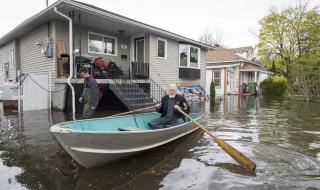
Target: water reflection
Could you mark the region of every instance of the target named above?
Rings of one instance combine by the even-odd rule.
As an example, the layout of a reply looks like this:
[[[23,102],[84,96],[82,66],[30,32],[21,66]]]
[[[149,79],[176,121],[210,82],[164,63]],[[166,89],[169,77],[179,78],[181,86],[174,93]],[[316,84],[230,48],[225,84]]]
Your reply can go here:
[[[76,164],[72,160],[55,141],[49,132],[49,128],[52,124],[71,119],[71,117],[61,112],[52,112],[44,111],[23,113],[19,116],[16,112],[3,112],[0,101],[0,189],[297,189],[320,188],[320,103],[312,103],[288,101],[284,99],[268,99],[252,96],[245,97],[231,96],[226,96],[225,99],[218,100],[215,105],[214,112],[209,112],[209,105],[204,103],[192,105],[194,111],[207,112],[205,124],[215,135],[224,140],[258,164],[255,174],[245,172],[234,160],[212,141],[211,137],[199,131],[162,147],[98,168],[86,169]]]

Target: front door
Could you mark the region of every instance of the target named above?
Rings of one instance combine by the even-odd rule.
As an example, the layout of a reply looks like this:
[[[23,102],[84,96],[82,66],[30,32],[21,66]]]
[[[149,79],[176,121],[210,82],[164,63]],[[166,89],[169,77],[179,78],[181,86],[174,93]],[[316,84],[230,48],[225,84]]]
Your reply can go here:
[[[226,92],[227,94],[234,93],[233,91],[234,81],[234,72],[233,72],[229,70],[227,72],[227,86],[226,90],[228,92]]]
[[[139,63],[144,63],[145,55],[144,39],[144,37],[140,38],[136,38],[135,41],[135,61]]]

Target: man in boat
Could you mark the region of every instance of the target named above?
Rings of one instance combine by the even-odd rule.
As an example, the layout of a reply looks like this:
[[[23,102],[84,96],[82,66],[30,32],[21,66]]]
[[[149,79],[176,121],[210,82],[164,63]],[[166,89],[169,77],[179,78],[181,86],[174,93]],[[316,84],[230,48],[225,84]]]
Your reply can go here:
[[[91,76],[91,75],[88,68],[82,68],[80,71],[80,75],[83,79],[84,77],[84,88],[81,97],[79,98],[79,102],[84,103],[83,114],[83,118],[87,119],[92,117],[97,106],[99,101],[99,91],[97,82],[95,78]]]
[[[160,113],[161,113],[161,117],[154,120],[149,123],[152,129],[159,129],[171,126],[173,126],[181,124],[185,122],[185,118],[177,109],[180,107],[185,113],[189,114],[190,112],[190,108],[185,98],[181,95],[177,94],[177,86],[174,84],[170,84],[169,87],[169,94],[162,97],[161,104],[159,104],[155,105],[156,110]]]

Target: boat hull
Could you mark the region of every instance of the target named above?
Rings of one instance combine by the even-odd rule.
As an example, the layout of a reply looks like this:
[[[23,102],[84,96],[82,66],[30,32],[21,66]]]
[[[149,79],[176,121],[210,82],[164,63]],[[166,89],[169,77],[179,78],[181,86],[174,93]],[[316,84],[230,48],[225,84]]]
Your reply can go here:
[[[50,130],[56,139],[62,146],[72,157],[75,160],[81,165],[87,168],[95,167],[103,165],[109,162],[124,158],[134,154],[154,148],[170,142],[195,131],[199,128],[192,123],[188,122],[181,125],[157,130],[135,131],[104,132],[94,132],[64,131]],[[198,122],[203,116],[197,118]]]

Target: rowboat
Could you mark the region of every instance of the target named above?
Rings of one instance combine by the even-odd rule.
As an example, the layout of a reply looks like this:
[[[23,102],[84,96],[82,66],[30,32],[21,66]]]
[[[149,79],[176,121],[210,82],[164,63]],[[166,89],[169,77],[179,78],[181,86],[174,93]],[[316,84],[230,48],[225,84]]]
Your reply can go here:
[[[86,168],[97,167],[113,161],[157,147],[179,138],[195,131],[199,128],[188,120],[184,123],[176,126],[171,126],[161,129],[153,130],[149,127],[148,123],[152,120],[160,117],[160,113],[155,112],[145,113],[124,116],[109,117],[72,121],[64,122],[53,125],[50,129],[50,131],[66,152],[71,155],[73,159]],[[204,115],[197,113],[191,113],[190,116],[195,120],[201,120]]]

